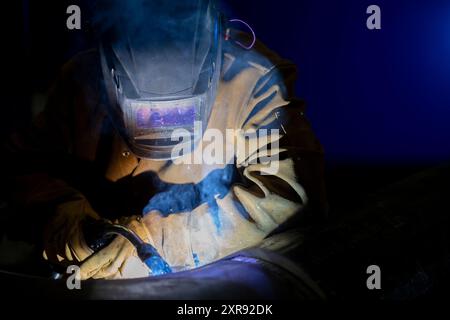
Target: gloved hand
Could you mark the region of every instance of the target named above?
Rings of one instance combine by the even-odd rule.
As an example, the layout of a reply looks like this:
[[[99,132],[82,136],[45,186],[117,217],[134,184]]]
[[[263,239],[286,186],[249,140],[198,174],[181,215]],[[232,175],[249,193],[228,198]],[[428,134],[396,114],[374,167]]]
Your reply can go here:
[[[81,197],[64,203],[58,206],[54,216],[47,226],[44,233],[44,250],[43,255],[45,259],[55,264],[69,265],[74,263],[82,261],[92,254],[93,252],[85,243],[81,229],[82,221],[89,217],[95,219],[101,219],[91,207],[85,198]]]
[[[58,206],[54,216],[48,224],[44,233],[44,248],[43,257],[56,265],[62,265],[81,264],[81,279],[96,278],[118,278],[122,277],[127,278],[148,276],[149,272],[148,268],[144,265],[136,255],[134,247],[124,238],[119,236],[114,239],[108,246],[96,253],[90,249],[85,240],[82,226],[84,221],[89,218],[99,220],[99,216],[92,208],[87,200],[81,196],[77,199],[73,199]],[[116,222],[128,227],[138,234],[145,241],[150,243],[148,234],[143,224],[136,219],[136,217],[124,218]]]
[[[96,279],[104,278],[109,279],[128,278],[145,277],[149,275],[149,270],[146,266],[137,256],[135,247],[126,239],[121,236],[116,236],[111,243],[82,262],[80,270],[81,279],[84,280],[92,277]],[[147,229],[142,222],[140,217],[134,216],[132,217],[126,217],[114,222],[120,224],[135,232],[143,241],[151,244],[152,241]]]
[[[148,276],[149,271],[145,265],[135,255],[135,249],[124,237],[117,237],[106,247],[97,253],[90,249],[84,238],[83,229],[83,223],[88,219],[100,220],[100,216],[94,211],[87,200],[80,195],[76,198],[72,199],[57,206],[54,215],[47,225],[44,234],[44,247],[43,258],[56,265],[61,265],[66,266],[74,264],[81,264],[81,278],[86,279],[92,277],[96,278],[119,277],[124,277],[128,278],[140,276]],[[148,235],[141,226],[142,224],[134,218],[124,218],[116,222],[127,226],[137,233],[143,240],[149,242]]]

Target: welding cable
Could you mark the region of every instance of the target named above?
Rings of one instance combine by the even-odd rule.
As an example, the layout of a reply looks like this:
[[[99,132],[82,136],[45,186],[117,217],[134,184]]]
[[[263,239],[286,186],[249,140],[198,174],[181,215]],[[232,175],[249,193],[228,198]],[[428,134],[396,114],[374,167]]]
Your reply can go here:
[[[247,50],[251,50],[255,44],[256,42],[256,36],[254,31],[249,24],[248,24],[244,21],[240,19],[232,19],[228,21],[232,23],[235,22],[237,22],[245,25],[250,31],[252,35],[253,39],[250,45],[246,46],[246,45],[238,41],[234,41],[236,44]],[[230,39],[230,29],[227,29],[225,38],[228,40]]]

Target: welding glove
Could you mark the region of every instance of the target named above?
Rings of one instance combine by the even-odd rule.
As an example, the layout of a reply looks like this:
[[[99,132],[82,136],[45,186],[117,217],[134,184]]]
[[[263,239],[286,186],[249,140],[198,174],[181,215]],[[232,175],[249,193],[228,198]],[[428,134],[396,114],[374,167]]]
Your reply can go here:
[[[135,247],[126,239],[121,236],[116,236],[113,241],[104,248],[93,254],[88,258],[82,262],[80,269],[81,280],[84,280],[89,278],[100,279],[104,278],[107,279],[133,278],[144,277],[148,276],[150,271],[146,266],[137,256]],[[146,243],[152,243],[151,239],[147,229],[138,216],[125,217],[113,222],[124,226],[134,232]]]
[[[53,217],[46,227],[44,234],[44,250],[43,255],[45,259],[55,264],[62,265],[68,265],[82,261],[92,254],[93,252],[85,243],[81,229],[82,223],[87,217],[97,219],[101,218],[91,207],[86,199],[81,196],[76,199],[73,199],[57,206]]]
[[[96,253],[88,246],[84,238],[82,224],[87,219],[92,219],[99,220],[100,218],[90,205],[86,199],[81,197],[64,203],[57,207],[55,215],[46,228],[44,235],[44,245],[45,249],[43,254],[44,258],[56,265],[69,265],[82,263],[80,269],[81,275],[81,279],[94,278],[128,278],[148,276],[149,272],[148,268],[144,265],[136,255],[134,247],[121,237],[116,237],[108,246]],[[139,235],[144,241],[148,242],[148,235],[142,224],[134,218],[123,218],[114,222],[119,223],[129,228]]]

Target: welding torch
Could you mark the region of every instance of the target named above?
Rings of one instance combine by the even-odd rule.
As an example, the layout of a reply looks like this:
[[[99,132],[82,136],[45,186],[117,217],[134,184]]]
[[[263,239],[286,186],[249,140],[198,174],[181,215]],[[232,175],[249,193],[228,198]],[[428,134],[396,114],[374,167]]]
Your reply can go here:
[[[160,275],[173,272],[168,264],[151,244],[145,242],[132,230],[120,224],[114,224],[104,219],[98,220],[89,218],[83,222],[83,231],[87,245],[95,252],[99,251],[106,246],[117,236],[121,236],[128,240],[136,249],[137,254],[141,261],[148,267],[151,272],[151,275]]]

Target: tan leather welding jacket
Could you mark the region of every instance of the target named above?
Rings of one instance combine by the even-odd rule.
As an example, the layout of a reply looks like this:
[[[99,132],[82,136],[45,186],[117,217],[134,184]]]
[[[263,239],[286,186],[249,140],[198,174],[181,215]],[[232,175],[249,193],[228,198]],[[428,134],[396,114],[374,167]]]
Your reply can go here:
[[[149,240],[172,266],[188,267],[208,263],[233,252],[257,244],[272,231],[307,205],[322,210],[325,204],[323,180],[323,152],[305,117],[303,103],[293,98],[293,84],[296,74],[295,65],[282,59],[259,43],[252,50],[245,50],[229,41],[224,46],[222,71],[217,94],[207,129],[214,128],[225,134],[226,129],[247,129],[278,128],[281,136],[278,148],[268,149],[271,156],[279,155],[278,163],[265,164],[248,161],[263,155],[256,152],[259,147],[240,134],[234,136],[237,146],[233,157],[226,159],[227,163],[209,165],[201,164],[180,164],[175,161],[155,161],[136,158],[129,150],[111,123],[105,106],[107,102],[99,65],[99,54],[94,50],[78,55],[65,65],[49,99],[47,108],[37,119],[32,137],[35,155],[27,161],[45,163],[19,177],[19,197],[29,206],[46,203],[45,210],[39,214],[50,222],[57,217],[74,216],[71,220],[75,225],[78,218],[88,215],[113,219],[123,216],[146,213],[145,222],[151,235]],[[268,166],[279,168],[276,173],[264,174]],[[57,234],[56,227],[47,227],[47,234]],[[215,187],[219,182],[227,191]],[[51,246],[55,241],[46,241],[46,247]],[[242,145],[246,145],[247,152],[242,151]],[[230,179],[229,169],[235,172]],[[203,142],[205,149],[209,142]],[[177,189],[175,185],[185,187]]]

